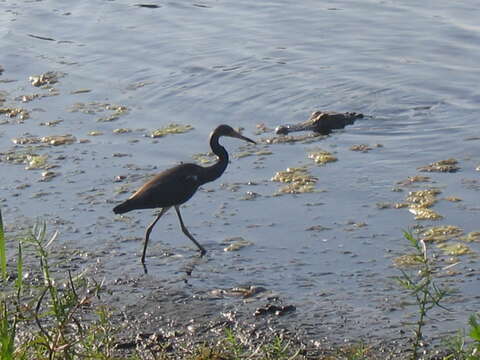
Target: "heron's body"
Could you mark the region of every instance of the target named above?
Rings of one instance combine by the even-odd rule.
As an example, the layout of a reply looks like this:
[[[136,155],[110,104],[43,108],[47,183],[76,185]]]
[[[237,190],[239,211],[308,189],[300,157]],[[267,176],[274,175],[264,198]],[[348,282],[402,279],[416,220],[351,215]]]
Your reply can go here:
[[[228,164],[228,154],[224,147],[218,143],[219,137],[224,136],[236,137],[254,143],[253,141],[241,135],[235,131],[228,125],[221,125],[212,132],[210,139],[210,145],[213,151],[219,158],[218,162],[211,166],[205,167],[190,163],[177,165],[160,173],[147,182],[128,199],[113,209],[116,214],[122,214],[133,210],[157,208],[162,208],[162,210],[152,224],[147,228],[142,263],[144,263],[147,245],[150,233],[153,227],[160,218],[170,207],[174,206],[177,212],[183,232],[197,245],[203,255],[205,252],[204,248],[198,243],[188,231],[184,225],[179,210],[179,206],[189,200],[195,193],[199,186],[216,179],[222,175]]]

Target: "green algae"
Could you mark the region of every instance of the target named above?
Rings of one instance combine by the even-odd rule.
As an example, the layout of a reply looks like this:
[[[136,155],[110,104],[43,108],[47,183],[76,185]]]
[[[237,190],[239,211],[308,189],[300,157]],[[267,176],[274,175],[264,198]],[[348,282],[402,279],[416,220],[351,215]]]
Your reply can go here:
[[[409,193],[406,199],[409,203],[409,211],[414,214],[416,220],[438,220],[443,218],[442,216],[430,208],[432,206],[437,202],[437,195],[441,193],[440,189],[433,188],[429,189],[410,192]]]
[[[324,165],[331,162],[335,162],[338,160],[332,153],[320,149],[316,151],[312,152],[308,155],[308,158],[313,159],[316,164]]]
[[[113,132],[115,134],[123,134],[132,132],[132,129],[126,128],[116,128],[118,129],[114,129]]]
[[[459,238],[460,240],[468,242],[476,242],[480,241],[480,231],[472,231],[474,232],[469,232],[468,234],[464,236]]]
[[[202,165],[206,165],[211,164],[215,162],[217,158],[216,155],[211,152],[207,153],[199,153],[192,155],[193,160],[198,163]]]
[[[29,80],[33,86],[38,87],[45,87],[45,86],[54,84],[58,82],[59,78],[65,76],[65,73],[50,71],[40,75],[33,75],[29,77]]]
[[[29,170],[44,169],[47,165],[47,155],[27,155],[26,160],[27,167],[24,169]]]
[[[88,132],[88,136],[99,136],[103,135],[103,132],[95,130],[90,131]]]
[[[261,150],[257,150],[251,149],[253,150],[247,150],[234,154],[233,157],[238,159],[251,156],[262,156],[270,155],[274,154],[270,151],[265,149]]]
[[[117,120],[120,116],[124,115],[129,112],[129,109],[125,106],[108,103],[94,102],[85,103],[81,102],[74,103],[69,109],[70,112],[79,112],[92,115],[104,112],[111,112],[111,114],[98,118],[96,122],[109,122]]]
[[[428,172],[455,172],[459,170],[460,169],[457,165],[458,161],[455,159],[451,158],[449,159],[443,160],[432,163],[426,166],[420,167],[418,169],[419,171]]]
[[[237,251],[245,247],[247,247],[253,245],[253,243],[241,237],[236,237],[232,238],[226,239],[222,242],[229,245],[223,249],[226,252]]]
[[[150,137],[155,138],[163,137],[170,134],[180,134],[185,133],[192,130],[194,126],[188,125],[184,125],[172,123],[165,126],[161,128],[154,130],[150,133]]]
[[[458,256],[463,255],[470,254],[473,252],[472,251],[466,244],[460,243],[446,244],[448,243],[440,243],[436,246],[441,249],[445,255]]]
[[[294,194],[310,192],[315,192],[315,184],[318,180],[318,179],[310,175],[305,167],[300,167],[298,168],[288,168],[284,171],[280,171],[276,173],[274,177],[272,177],[271,181],[285,183],[287,183],[287,185],[279,189],[276,195],[283,194]]]
[[[460,227],[452,225],[443,225],[439,226],[432,227],[425,231],[421,234],[422,240],[430,242],[442,242],[454,238],[460,237],[464,232]]]
[[[431,180],[431,178],[427,176],[417,175],[413,176],[411,176],[404,180],[397,182],[397,185],[406,186],[410,185],[414,183],[423,182],[430,182]]]
[[[29,113],[26,109],[20,108],[3,107],[1,108],[0,109],[0,114],[4,114],[5,115],[9,118],[17,118],[17,117],[21,120],[25,120],[30,118],[30,114]]]
[[[410,206],[409,211],[413,214],[415,215],[415,220],[439,220],[443,218],[444,217],[435,211],[427,208]]]
[[[417,254],[406,254],[393,258],[393,262],[396,267],[405,267],[418,266],[422,264],[423,262],[423,257]]]

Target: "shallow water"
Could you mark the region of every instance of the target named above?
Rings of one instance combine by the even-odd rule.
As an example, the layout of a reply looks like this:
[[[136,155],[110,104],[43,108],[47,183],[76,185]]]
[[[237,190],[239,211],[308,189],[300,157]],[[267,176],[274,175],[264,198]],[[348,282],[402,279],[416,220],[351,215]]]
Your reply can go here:
[[[479,175],[477,108],[480,98],[480,31],[477,5],[472,1],[415,3],[408,1],[252,2],[159,2],[156,9],[138,7],[134,1],[87,1],[76,4],[58,1],[0,2],[0,19],[2,26],[0,88],[5,99],[3,107],[22,107],[30,110],[30,118],[22,122],[12,117],[0,126],[0,153],[15,148],[10,140],[28,133],[37,136],[69,134],[91,142],[39,149],[35,152],[49,155],[48,163],[58,164],[59,175],[48,182],[39,182],[41,172],[3,161],[0,165],[3,180],[0,190],[5,221],[13,231],[37,216],[48,219],[51,228],[61,230],[61,245],[87,250],[86,265],[102,273],[109,280],[143,276],[139,260],[143,230],[152,217],[151,211],[135,212],[120,220],[110,212],[115,203],[125,198],[150,175],[181,161],[192,161],[192,154],[208,152],[207,134],[220,122],[243,128],[245,135],[259,140],[256,148],[228,138],[222,141],[232,155],[231,164],[221,179],[205,186],[182,210],[187,227],[208,250],[207,257],[198,262],[191,243],[179,230],[173,210],[155,227],[147,255],[150,286],[165,281],[183,287],[184,270],[197,261],[189,283],[192,294],[249,284],[265,287],[297,306],[296,321],[318,335],[328,333],[324,325],[344,321],[342,336],[398,334],[398,327],[412,308],[402,309],[393,277],[399,274],[391,259],[406,249],[402,231],[419,223],[423,225],[455,224],[468,232],[477,231]],[[272,129],[278,125],[305,120],[313,110],[358,111],[370,116],[326,138],[317,138],[313,143],[265,144],[274,132],[255,135],[257,123]],[[465,326],[468,315],[478,309],[478,243],[468,244],[476,253],[459,257],[459,275],[448,278],[460,293],[448,301],[453,313],[436,315],[436,334]],[[440,197],[458,196],[462,202],[439,201],[433,208],[445,218],[438,221],[416,221],[407,209],[380,209],[376,204],[404,201],[410,187],[394,193],[396,183],[416,174],[429,175],[433,182],[413,184],[414,191],[432,186],[442,189]],[[270,181],[277,171],[306,164],[313,176],[318,177],[316,193],[274,196],[281,185]],[[54,86],[61,94],[24,103],[14,99],[20,95],[49,92],[32,87],[27,78],[48,71],[65,73]],[[88,114],[69,111],[75,103],[107,103],[126,106],[129,111],[112,122],[96,122],[111,111]],[[416,168],[447,158],[457,158],[461,170],[456,173],[419,173]],[[172,122],[194,126],[191,132],[152,140],[144,134]],[[339,161],[318,167],[308,157],[308,152],[320,148],[333,152]],[[239,236],[254,244],[237,252],[224,252],[223,240]],[[271,155],[234,158],[244,149],[269,149]],[[351,145],[382,144],[366,153],[350,151]],[[260,194],[253,200],[242,200],[248,190]],[[113,134],[117,128],[132,128],[129,134]],[[40,123],[61,120],[54,128]],[[329,228],[322,231],[306,230],[319,225]],[[104,132],[99,136],[87,136],[93,130]],[[113,182],[120,175],[128,176],[123,182]],[[122,301],[136,303],[135,296]],[[122,184],[127,192],[117,194]],[[91,92],[72,93],[85,88]]]

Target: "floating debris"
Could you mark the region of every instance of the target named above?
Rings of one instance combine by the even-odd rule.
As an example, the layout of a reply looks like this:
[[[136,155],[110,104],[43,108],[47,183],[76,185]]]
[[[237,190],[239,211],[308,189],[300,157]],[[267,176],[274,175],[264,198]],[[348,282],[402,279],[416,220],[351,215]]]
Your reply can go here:
[[[4,114],[8,117],[10,118],[14,118],[18,117],[21,120],[25,120],[29,118],[30,116],[29,112],[25,109],[21,108],[0,108],[0,114]]]
[[[14,144],[21,145],[34,144],[43,143],[54,146],[70,144],[74,143],[76,140],[76,138],[69,134],[66,135],[60,135],[46,136],[41,138],[33,136],[26,136],[17,138],[13,138],[12,141]]]
[[[46,143],[53,146],[66,145],[71,144],[76,142],[76,138],[72,135],[69,134],[65,135],[57,135],[42,137],[41,140],[42,143]]]
[[[442,225],[438,226],[432,227],[425,231],[421,234],[422,240],[426,241],[435,242],[442,242],[450,239],[459,237],[459,236],[463,235],[463,231],[460,227],[451,225]]]
[[[323,165],[327,163],[334,162],[336,162],[338,159],[334,156],[330,152],[322,150],[316,150],[318,151],[311,152],[308,156],[308,158],[312,159],[316,162],[315,163]]]
[[[154,130],[151,132],[150,137],[155,138],[162,137],[169,134],[178,134],[185,133],[193,129],[194,128],[190,125],[184,125],[172,123],[162,128]]]
[[[455,172],[459,170],[460,169],[457,165],[458,161],[456,159],[450,158],[450,159],[438,161],[433,163],[426,166],[420,167],[418,169],[419,171],[428,172]]]
[[[474,231],[467,234],[468,235],[459,238],[460,240],[468,242],[476,242],[480,241],[480,231]]]
[[[231,243],[226,247],[224,249],[225,252],[233,251],[237,251],[245,247],[253,245],[253,243],[241,237],[235,237],[233,238],[226,239],[222,242],[225,243]]]
[[[415,215],[415,219],[418,220],[438,220],[443,218],[443,216],[442,216],[436,212],[430,209],[421,207],[412,207],[412,205],[409,209],[410,212]]]
[[[261,196],[260,194],[252,191],[247,191],[241,199],[242,200],[253,200]]]
[[[327,137],[326,135],[322,135],[315,133],[308,133],[310,134],[296,136],[288,135],[275,136],[275,137],[265,139],[266,144],[275,144],[294,143],[298,142],[305,143],[309,143],[326,138]]]
[[[79,89],[77,90],[71,91],[70,94],[80,94],[92,92],[91,91],[90,89]]]
[[[12,142],[17,145],[18,145],[37,144],[41,142],[40,137],[30,136],[31,135],[27,136],[15,138],[12,139]]]
[[[121,116],[128,113],[129,109],[125,106],[106,103],[93,102],[85,103],[79,102],[72,105],[69,110],[71,112],[81,112],[87,114],[95,114],[100,113],[106,111],[112,111],[113,113],[107,116],[101,117],[97,119],[97,122],[110,122],[116,120]]]
[[[449,197],[445,197],[444,199],[451,202],[458,202],[462,201],[462,199],[458,197],[452,196],[447,196]]]
[[[26,34],[30,37],[37,39],[49,41],[57,41],[53,38],[42,36],[37,35],[33,34]]]
[[[145,86],[150,85],[154,83],[153,81],[149,81],[143,82],[144,81],[140,82],[133,83],[127,86],[126,87],[127,90],[136,90]]]
[[[20,150],[15,150],[9,151],[5,153],[2,153],[3,157],[2,157],[1,161],[12,164],[24,164],[28,163],[28,160],[27,160],[29,156],[34,156],[38,155],[34,153],[34,150],[30,149],[22,149]]]
[[[58,72],[50,71],[40,75],[29,76],[29,80],[33,86],[38,87],[40,87],[46,85],[51,85],[57,83],[59,78],[60,78],[64,76],[66,74]]]
[[[376,144],[371,147],[367,144],[359,144],[357,145],[352,145],[350,148],[351,151],[363,152],[367,152],[371,150],[373,150],[373,148],[380,148],[384,146],[381,144]]]
[[[407,197],[406,200],[413,203],[417,204],[421,207],[425,207],[426,208],[430,207],[435,204],[437,200],[436,196],[442,192],[440,190],[436,188],[432,188],[432,189],[423,190],[410,192]]]
[[[397,182],[398,185],[406,186],[414,183],[421,182],[429,182],[431,181],[430,177],[426,176],[416,175],[417,176],[412,176],[407,178],[407,179]]]
[[[192,157],[197,163],[205,165],[208,164],[210,164],[216,161],[217,157],[216,155],[211,152],[207,153],[200,153],[192,155]]]
[[[437,244],[437,247],[441,249],[444,253],[446,255],[458,256],[472,253],[472,251],[466,244],[460,243],[449,244],[445,243],[439,243],[441,244]]]
[[[132,132],[132,130],[128,128],[118,128],[113,130],[113,133],[118,134],[123,134]]]
[[[392,208],[393,204],[385,202],[379,202],[375,204],[378,209],[387,209]]]
[[[273,153],[270,151],[265,149],[257,151],[258,150],[250,149],[252,150],[248,150],[237,153],[232,156],[237,159],[238,159],[250,156],[261,156],[270,155]]]
[[[99,136],[103,135],[103,132],[95,130],[88,132],[88,135],[91,136]]]
[[[395,258],[393,260],[394,265],[398,267],[402,267],[417,266],[423,263],[423,257],[419,255],[415,254],[405,254],[407,255],[402,255]]]
[[[44,182],[52,180],[55,177],[59,175],[59,173],[47,170],[47,171],[42,172],[41,176],[42,176],[41,180],[40,181]]]
[[[275,175],[271,180],[277,182],[288,183],[288,185],[280,189],[278,194],[284,193],[295,194],[315,191],[315,184],[318,180],[318,179],[310,175],[305,167],[300,167],[298,168],[288,168],[284,171],[278,171]]]
[[[46,97],[57,96],[61,93],[57,90],[52,88],[46,93],[38,93],[27,95],[22,95],[15,98],[15,100],[20,101],[24,103],[30,102],[36,99],[40,99]]]
[[[46,126],[53,127],[61,123],[62,122],[64,121],[62,120],[53,120],[55,121],[41,122],[40,125],[42,126]]]
[[[155,9],[156,8],[160,8],[160,6],[155,4],[134,4],[134,6],[145,8]]]
[[[274,130],[270,128],[268,128],[265,124],[261,123],[263,124],[258,124],[256,125],[256,129],[255,133],[256,135],[260,135],[268,132],[272,132]]]
[[[24,169],[29,170],[44,169],[47,165],[47,156],[45,155],[27,155],[26,160],[27,165]]]
[[[320,225],[314,225],[304,229],[307,231],[314,231],[318,232],[321,231],[330,230],[331,228]]]

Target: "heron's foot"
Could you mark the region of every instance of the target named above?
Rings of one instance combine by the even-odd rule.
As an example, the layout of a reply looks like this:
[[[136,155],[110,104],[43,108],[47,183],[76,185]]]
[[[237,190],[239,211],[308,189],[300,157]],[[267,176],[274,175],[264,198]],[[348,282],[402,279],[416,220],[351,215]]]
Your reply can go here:
[[[144,270],[144,274],[146,275],[148,274],[148,270],[146,265],[145,262],[142,262],[143,270]]]
[[[203,247],[199,250],[200,252],[200,258],[202,258],[207,252]]]

